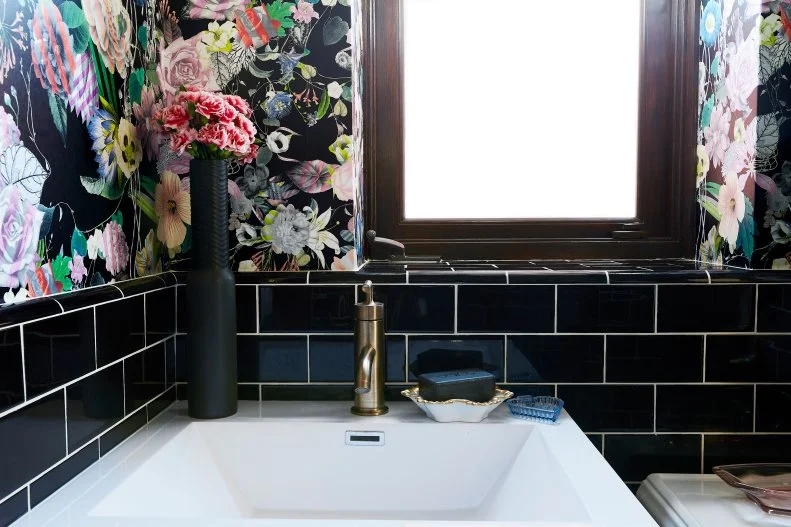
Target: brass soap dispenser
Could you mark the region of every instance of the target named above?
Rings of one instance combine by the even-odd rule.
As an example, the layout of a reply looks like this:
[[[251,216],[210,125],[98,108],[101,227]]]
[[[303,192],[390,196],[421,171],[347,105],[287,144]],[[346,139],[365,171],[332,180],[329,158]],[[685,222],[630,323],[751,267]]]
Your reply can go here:
[[[354,406],[350,409],[353,414],[364,416],[375,416],[387,413],[388,409],[385,405],[384,394],[385,368],[386,358],[384,316],[384,304],[373,300],[373,287],[371,281],[366,281],[361,290],[364,296],[363,301],[355,305],[355,362]]]

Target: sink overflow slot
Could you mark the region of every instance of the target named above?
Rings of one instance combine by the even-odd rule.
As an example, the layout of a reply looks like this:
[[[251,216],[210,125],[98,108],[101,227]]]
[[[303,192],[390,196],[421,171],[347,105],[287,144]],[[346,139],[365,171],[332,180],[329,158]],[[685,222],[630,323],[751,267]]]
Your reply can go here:
[[[346,431],[346,440],[345,438],[346,445],[355,446],[383,446],[385,443],[385,439],[384,432],[370,431]]]

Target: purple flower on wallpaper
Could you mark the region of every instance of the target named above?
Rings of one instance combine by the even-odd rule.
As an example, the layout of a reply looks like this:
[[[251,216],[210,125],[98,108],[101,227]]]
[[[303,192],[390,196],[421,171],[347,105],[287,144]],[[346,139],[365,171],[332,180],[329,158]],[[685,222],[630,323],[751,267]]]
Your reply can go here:
[[[87,269],[84,264],[84,256],[78,254],[74,254],[68,264],[72,281],[77,282],[81,282],[87,275]]]
[[[108,223],[103,232],[104,249],[105,257],[105,265],[109,273],[113,276],[126,269],[129,257],[129,248],[126,241],[125,235],[120,224],[114,221]]]
[[[5,151],[8,147],[21,144],[20,137],[20,132],[12,115],[8,114],[2,106],[0,106],[0,152]]]
[[[25,284],[27,280],[27,274],[35,271],[40,258],[37,252],[40,230],[44,214],[32,204],[24,201],[20,192],[15,186],[10,185],[3,188],[0,192],[0,287],[15,288]]]
[[[716,106],[712,112],[710,124],[704,131],[704,135],[706,139],[706,148],[715,168],[721,165],[725,157],[725,154],[729,146],[729,136],[731,124],[731,111],[722,103]]]
[[[313,18],[318,19],[319,17],[318,13],[313,8],[312,4],[304,0],[300,0],[296,6],[291,6],[289,10],[293,15],[293,19],[298,22],[301,22],[306,24],[310,23]]]

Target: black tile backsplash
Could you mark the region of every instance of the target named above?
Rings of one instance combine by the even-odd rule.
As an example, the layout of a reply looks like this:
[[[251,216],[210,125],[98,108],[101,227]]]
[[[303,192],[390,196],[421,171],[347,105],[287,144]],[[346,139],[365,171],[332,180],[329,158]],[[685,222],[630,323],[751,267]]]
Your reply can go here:
[[[791,328],[791,285],[787,284],[779,285],[762,284],[758,286],[758,312],[757,317],[758,331],[767,332],[788,332]]]
[[[429,373],[454,369],[477,368],[486,370],[494,374],[498,382],[504,382],[504,337],[477,336],[463,337],[445,337],[409,336],[408,356],[409,381],[416,381],[419,374]]]
[[[254,336],[237,336],[237,369],[240,382],[308,382],[308,338],[304,336],[282,337]]]
[[[25,352],[25,373],[27,385],[28,398],[48,391],[96,369],[96,357],[94,337],[94,309],[84,309],[23,325]]]
[[[442,333],[454,331],[455,305],[454,286],[450,285],[429,286],[425,285],[383,286],[374,286],[374,300],[385,303],[386,330],[390,332]]]
[[[96,306],[96,340],[98,364],[100,367],[122,358],[145,346],[145,333],[144,298],[142,294],[133,297],[107,304]]]
[[[261,286],[259,290],[259,307],[260,329],[262,333],[344,332],[353,332],[354,286],[319,286],[303,287],[289,286],[285,287]]]
[[[753,431],[753,385],[661,385],[657,388],[656,409],[656,430],[664,432],[742,432]]]
[[[119,363],[104,369],[66,388],[67,398],[67,416],[68,444],[70,452],[90,441],[124,416],[124,388],[123,381],[124,375],[122,364]],[[128,367],[125,374],[129,375]]]
[[[655,323],[654,308],[654,286],[561,285],[557,286],[557,332],[603,333],[636,333],[653,332]]]
[[[0,330],[0,412],[24,400],[24,391],[22,369],[22,350],[19,327],[4,330]]]
[[[606,370],[607,382],[701,382],[703,378],[703,351],[704,337],[693,335],[611,335],[607,337],[607,359]]]
[[[749,284],[727,285],[662,285],[658,287],[658,332],[730,332],[753,331],[755,323],[755,285]]]
[[[706,382],[791,382],[791,335],[708,335],[706,343]]]
[[[0,480],[0,526],[9,524],[28,510],[28,495],[31,507],[36,505],[140,428],[174,401],[177,360],[175,346],[176,318],[176,284],[180,277],[167,273],[162,275],[73,291],[48,298],[32,299],[19,304],[0,306],[0,414]],[[132,407],[139,407],[138,411],[130,415],[125,414],[124,399]]]
[[[239,395],[241,400],[352,400],[354,291],[366,278],[375,282],[375,300],[385,302],[387,341],[386,400],[401,401],[400,391],[414,382],[420,372],[477,366],[493,372],[501,385],[519,395],[556,395],[564,399],[567,410],[624,480],[634,486],[650,472],[700,472],[719,462],[791,461],[791,420],[787,419],[791,390],[791,328],[789,317],[790,274],[723,269],[707,271],[683,260],[557,261],[526,262],[455,262],[400,264],[369,263],[362,272],[238,273],[237,299]],[[0,420],[0,526],[27,510],[27,492],[35,503],[157,416],[176,399],[187,396],[186,273],[166,274],[0,307],[0,412],[8,412]]]
[[[58,391],[1,418],[0,419],[0,496],[6,496],[66,456],[66,443],[64,413],[64,396],[62,391]]]
[[[558,385],[557,396],[564,400],[566,410],[571,414],[578,425],[586,432],[646,432],[653,431],[653,415],[654,387],[633,385]]]
[[[491,286],[459,285],[458,290],[458,331],[490,333],[499,332],[549,333],[554,331],[554,320],[553,311],[555,299],[555,286],[534,285]]]
[[[535,335],[531,336],[512,336],[507,339],[507,382],[530,383],[565,382],[603,383],[604,365],[604,336],[582,335],[565,336],[545,335]]]

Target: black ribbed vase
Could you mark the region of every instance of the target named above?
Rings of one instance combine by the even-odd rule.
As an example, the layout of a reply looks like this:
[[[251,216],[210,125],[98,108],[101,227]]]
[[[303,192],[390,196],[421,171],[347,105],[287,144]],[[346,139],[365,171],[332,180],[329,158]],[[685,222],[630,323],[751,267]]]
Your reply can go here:
[[[220,160],[196,160],[190,162],[191,219],[192,233],[191,257],[192,265],[187,284],[187,308],[189,324],[187,347],[188,371],[189,415],[194,418],[211,419],[232,416],[237,410],[237,368],[235,286],[233,274],[229,265],[227,162]]]

